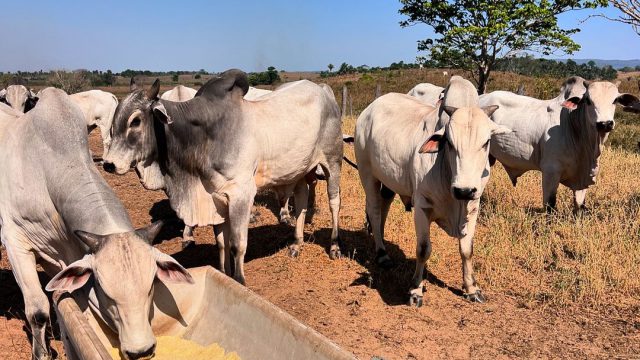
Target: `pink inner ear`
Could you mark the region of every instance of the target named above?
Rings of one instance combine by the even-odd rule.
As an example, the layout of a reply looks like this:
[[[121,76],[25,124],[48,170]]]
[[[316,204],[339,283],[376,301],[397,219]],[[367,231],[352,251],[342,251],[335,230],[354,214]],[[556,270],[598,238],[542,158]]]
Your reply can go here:
[[[562,107],[566,108],[570,110],[575,110],[577,108],[577,104],[574,103],[568,100],[566,100],[562,103]]]
[[[91,271],[87,270],[82,272],[83,269],[70,269],[69,271],[65,271],[60,278],[54,280],[47,286],[47,290],[51,291],[56,290],[63,290],[71,292],[85,285],[91,275]]]
[[[439,141],[433,139],[429,139],[422,145],[419,151],[421,153],[433,153],[438,151],[439,149]]]
[[[157,277],[162,281],[177,283],[184,282],[193,284],[194,280],[188,272],[178,265],[172,262],[166,261],[158,261],[157,264],[158,267],[157,272]]]

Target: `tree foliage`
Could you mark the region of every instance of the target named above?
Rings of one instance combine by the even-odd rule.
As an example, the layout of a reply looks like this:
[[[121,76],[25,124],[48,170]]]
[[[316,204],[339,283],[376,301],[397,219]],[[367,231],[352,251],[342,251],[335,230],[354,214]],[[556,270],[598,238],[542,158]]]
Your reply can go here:
[[[271,66],[264,72],[254,73],[250,73],[248,77],[249,82],[251,86],[260,85],[271,85],[281,80],[278,72],[275,67]]]
[[[610,65],[599,67],[592,61],[578,65],[574,60],[561,61],[546,59],[537,59],[531,56],[524,56],[522,57],[517,57],[501,59],[497,60],[495,66],[494,70],[517,73],[522,75],[539,77],[550,76],[558,78],[565,78],[574,75],[580,76],[589,80],[597,79],[606,80],[614,80],[617,76],[617,71]]]
[[[528,51],[549,55],[559,50],[571,54],[581,47],[570,38],[580,29],[562,29],[558,23],[557,16],[570,11],[607,5],[605,0],[435,0],[431,1],[415,0],[400,0],[402,7],[399,12],[408,18],[399,23],[404,28],[421,22],[432,27],[437,37],[425,39],[418,42],[418,50],[428,52],[431,58],[442,66],[461,68],[471,71],[480,93],[484,93],[492,69],[497,59]]]

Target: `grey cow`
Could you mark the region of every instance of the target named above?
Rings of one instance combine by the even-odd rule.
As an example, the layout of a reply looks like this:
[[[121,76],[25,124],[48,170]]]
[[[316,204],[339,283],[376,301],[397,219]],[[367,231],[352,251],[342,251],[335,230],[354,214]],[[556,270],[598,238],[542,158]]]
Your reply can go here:
[[[33,335],[32,350],[34,359],[50,359],[45,343],[45,328],[49,320],[50,304],[40,285],[36,263],[40,264],[48,275],[54,276],[45,289],[71,291],[81,289],[88,297],[89,305],[119,336],[121,350],[126,359],[135,359],[153,355],[156,342],[150,326],[150,311],[154,278],[166,281],[192,282],[190,275],[175,260],[149,245],[161,227],[158,223],[144,229],[135,230],[122,204],[97,171],[89,155],[86,132],[86,125],[81,111],[62,90],[49,88],[40,92],[41,97],[36,108],[23,115],[0,103],[0,169],[0,205],[1,237],[6,249],[13,273],[24,297],[25,314]]]
[[[542,171],[543,204],[548,211],[556,207],[556,194],[559,183],[572,189],[574,196],[574,212],[579,214],[584,208],[587,188],[595,183],[599,165],[598,163],[603,144],[614,127],[614,115],[616,104],[631,106],[638,102],[638,98],[629,94],[620,94],[616,85],[608,82],[587,82],[579,77],[571,77],[564,83],[560,95],[553,100],[540,100],[503,91],[491,92],[480,97],[480,105],[500,105],[499,109],[491,117],[498,124],[506,126],[514,130],[512,134],[494,138],[490,154],[502,163],[515,187],[519,176],[530,170]]]
[[[33,92],[22,85],[11,85],[4,89],[0,90],[0,102],[4,103],[10,106],[17,111],[23,113],[28,111],[32,109],[38,101],[38,97]]]
[[[370,222],[377,252],[377,262],[382,267],[389,267],[391,263],[383,242],[386,218],[395,194],[399,195],[407,207],[414,206],[414,221],[417,239],[416,252],[416,267],[410,291],[410,305],[422,306],[425,288],[424,279],[424,266],[431,253],[430,224],[434,221],[451,236],[458,238],[462,265],[465,296],[472,301],[486,301],[474,278],[472,261],[474,232],[480,207],[480,197],[489,178],[489,141],[491,136],[509,132],[507,128],[495,124],[487,117],[497,108],[493,106],[479,109],[476,89],[471,83],[455,75],[447,86],[440,110],[408,95],[392,93],[380,97],[365,109],[357,121],[355,131],[355,150],[359,174],[366,196],[366,213]]]
[[[295,191],[296,211],[296,242],[289,248],[292,256],[298,255],[303,237],[303,228],[309,189],[307,179],[314,176],[316,167],[321,166],[327,179],[329,200],[332,215],[331,258],[340,256],[338,241],[338,215],[340,204],[340,175],[343,145],[340,130],[341,122],[338,106],[325,90],[309,81],[297,81],[267,95],[265,99],[258,102],[242,100],[248,89],[247,75],[239,70],[230,70],[204,84],[194,99],[186,102],[178,103],[158,99],[159,81],[145,91],[133,85],[132,92],[120,104],[115,116],[112,146],[105,158],[104,166],[107,171],[123,174],[138,163],[159,161],[171,206],[188,225],[222,225],[224,242],[218,242],[222,270],[231,275],[230,254],[234,257],[234,278],[241,283],[245,282],[243,267],[251,208],[257,190],[270,187],[287,195]],[[207,203],[198,199],[212,196],[216,207],[200,206]],[[197,181],[205,191],[192,192]]]

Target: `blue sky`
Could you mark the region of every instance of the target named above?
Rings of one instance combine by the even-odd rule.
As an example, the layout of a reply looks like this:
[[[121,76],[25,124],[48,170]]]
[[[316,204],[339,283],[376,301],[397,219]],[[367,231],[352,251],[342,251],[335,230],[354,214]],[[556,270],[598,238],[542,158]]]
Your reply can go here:
[[[287,70],[320,70],[330,63],[338,65],[344,61],[353,65],[387,65],[395,61],[413,62],[417,54],[416,42],[431,35],[428,27],[420,25],[402,29],[397,23],[404,18],[398,14],[399,2],[391,0],[287,0],[265,1],[254,0],[238,1],[106,1],[30,0],[27,7],[22,1],[3,2],[0,18],[4,30],[0,42],[0,71],[64,69],[94,69],[120,71],[126,68],[156,70],[198,70],[219,71],[234,67],[249,71],[263,70],[270,65]],[[574,58],[640,59],[640,38],[629,26],[595,18],[579,26],[584,30],[573,38],[582,46],[582,50],[574,54]],[[564,27],[573,27],[592,12],[582,11],[562,16],[560,20]],[[615,16],[615,9],[597,10]]]

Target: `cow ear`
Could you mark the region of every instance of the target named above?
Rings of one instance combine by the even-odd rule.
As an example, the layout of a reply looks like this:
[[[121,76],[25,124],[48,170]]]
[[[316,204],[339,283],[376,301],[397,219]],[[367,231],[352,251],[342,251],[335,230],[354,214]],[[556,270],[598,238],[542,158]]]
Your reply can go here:
[[[563,102],[561,106],[565,108],[570,110],[574,110],[577,108],[579,103],[580,103],[581,99],[580,97],[571,97]]]
[[[437,153],[439,150],[442,143],[444,139],[445,128],[443,127],[430,136],[428,140],[419,148],[419,153]]]
[[[158,78],[157,78],[151,86],[146,92],[146,98],[149,100],[157,100],[160,89],[160,82]]]
[[[635,105],[635,107],[638,107],[637,103],[640,102],[639,98],[631,94],[626,93],[622,93],[624,94],[621,94],[616,98],[614,102],[615,104],[619,104],[626,107],[630,107]]]
[[[79,260],[72,263],[53,277],[45,287],[46,291],[56,291],[58,290],[71,292],[84,286],[89,279],[93,271],[92,268],[93,255],[87,255]]]
[[[136,235],[137,235],[146,241],[147,243],[152,244],[154,240],[157,236],[165,223],[161,220],[159,220],[146,227],[135,230]]]
[[[152,110],[155,117],[156,117],[162,122],[166,124],[171,124],[174,122],[168,114],[166,109],[162,103],[160,102],[154,102],[156,103],[152,106]]]
[[[138,90],[138,86],[136,82],[135,77],[132,76],[130,80],[130,92],[134,92],[134,91]]]
[[[176,260],[169,256],[154,248],[153,251],[154,251],[157,268],[156,277],[163,282],[184,283],[194,284],[194,280],[187,270],[179,264]]]
[[[458,108],[450,106],[444,106],[444,109],[445,113],[451,117],[452,116],[454,112],[458,110]]]
[[[342,136],[343,142],[346,143],[353,143],[354,141],[354,137],[352,135],[344,134],[343,132]]]
[[[497,105],[489,105],[491,106],[486,106],[481,108],[488,117],[491,117],[495,111],[499,109],[499,106]]]

